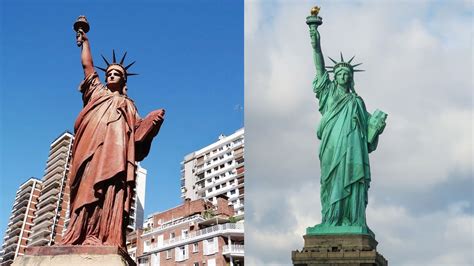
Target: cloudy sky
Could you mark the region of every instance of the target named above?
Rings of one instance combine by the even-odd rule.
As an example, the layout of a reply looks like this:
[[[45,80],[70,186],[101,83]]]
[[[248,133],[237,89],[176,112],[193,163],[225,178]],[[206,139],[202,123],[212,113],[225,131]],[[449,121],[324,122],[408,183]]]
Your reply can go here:
[[[324,24],[319,28],[324,56],[338,57],[341,50],[347,59],[356,54],[354,62],[363,62],[362,68],[367,71],[355,74],[355,89],[364,100],[369,111],[380,109],[389,114],[387,124],[376,151],[371,154],[372,179],[367,210],[368,222],[379,243],[378,249],[392,265],[474,265],[473,244],[474,204],[472,123],[473,119],[472,30],[472,3],[468,1],[350,1],[249,1],[245,1],[245,105],[247,189],[246,199],[246,261],[248,265],[289,265],[291,261],[291,250],[302,249],[304,229],[320,222],[318,141],[314,131],[320,119],[311,85],[315,73],[308,30],[305,19],[314,3],[320,5]]]

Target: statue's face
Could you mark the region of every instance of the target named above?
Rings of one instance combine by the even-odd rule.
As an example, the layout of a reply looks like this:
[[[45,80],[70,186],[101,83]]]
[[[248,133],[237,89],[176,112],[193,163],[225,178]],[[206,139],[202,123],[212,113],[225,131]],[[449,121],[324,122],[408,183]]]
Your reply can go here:
[[[117,70],[113,69],[109,71],[108,71],[106,75],[106,80],[107,84],[119,84],[123,81],[123,77],[122,73]]]
[[[344,68],[337,72],[335,78],[338,84],[343,85],[349,85],[352,80],[352,76],[350,70]]]

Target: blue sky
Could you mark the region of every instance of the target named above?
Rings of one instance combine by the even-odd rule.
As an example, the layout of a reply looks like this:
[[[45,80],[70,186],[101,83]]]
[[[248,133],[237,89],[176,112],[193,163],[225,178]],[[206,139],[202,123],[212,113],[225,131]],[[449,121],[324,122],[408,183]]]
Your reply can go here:
[[[141,75],[128,78],[128,95],[134,100],[142,117],[154,109],[165,108],[167,112],[165,121],[149,155],[142,164],[148,171],[145,210],[145,215],[172,207],[181,202],[179,189],[180,163],[185,155],[215,141],[220,133],[230,134],[243,126],[243,17],[243,1],[225,0],[221,1],[180,1],[142,2],[130,4],[108,1],[100,3],[93,1],[68,1],[68,5],[60,1],[44,1],[40,3],[21,1],[1,1],[0,6],[0,147],[0,180],[1,184],[0,207],[0,233],[3,237],[18,186],[32,176],[42,178],[51,142],[65,130],[72,131],[75,119],[82,107],[81,95],[76,89],[83,76],[80,60],[80,50],[76,45],[72,25],[79,15],[86,15],[91,27],[89,35],[95,65],[104,67],[100,54],[110,58],[114,48],[118,57],[128,50],[126,62],[137,61],[130,71]]]

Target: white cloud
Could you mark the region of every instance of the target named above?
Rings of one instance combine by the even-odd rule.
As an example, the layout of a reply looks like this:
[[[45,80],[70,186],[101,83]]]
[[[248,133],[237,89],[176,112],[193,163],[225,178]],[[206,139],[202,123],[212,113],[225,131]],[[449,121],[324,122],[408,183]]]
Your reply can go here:
[[[356,53],[355,61],[364,63],[361,67],[367,71],[355,75],[356,90],[364,99],[370,112],[378,108],[389,114],[387,127],[380,140],[378,150],[370,155],[373,178],[367,215],[369,224],[375,230],[380,249],[392,265],[408,265],[425,264],[427,258],[431,264],[473,264],[474,259],[470,253],[473,247],[472,150],[472,56],[471,37],[472,5],[465,2],[436,3],[428,1],[398,2],[359,1],[355,2],[321,1],[321,14],[324,22],[320,29],[323,51],[326,56],[338,57],[341,50],[347,59]],[[314,225],[320,219],[318,141],[315,136],[315,128],[320,118],[311,85],[314,74],[308,29],[304,21],[313,2],[277,1],[246,1],[245,6],[245,81],[246,121],[247,215],[246,239],[248,265],[290,264],[290,250],[302,249],[302,235],[306,227]],[[454,208],[460,204],[471,204],[460,208]]]

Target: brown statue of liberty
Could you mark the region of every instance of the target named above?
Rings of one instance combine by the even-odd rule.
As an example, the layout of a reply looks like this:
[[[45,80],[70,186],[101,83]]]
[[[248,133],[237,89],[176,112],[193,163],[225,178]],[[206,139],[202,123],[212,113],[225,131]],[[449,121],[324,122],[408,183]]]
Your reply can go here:
[[[136,162],[143,160],[148,154],[153,138],[157,135],[164,118],[165,111],[161,109],[151,112],[143,119],[139,117],[135,104],[127,95],[127,78],[133,74],[127,71],[134,62],[124,67],[125,54],[119,62],[115,59],[115,51],[111,64],[103,57],[107,67],[98,69],[105,71],[105,78],[106,84],[101,83],[97,74],[94,69],[89,40],[86,33],[89,29],[87,21],[82,15],[74,25],[77,32],[77,43],[81,48],[81,59],[84,72],[84,79],[79,87],[84,105],[74,125],[75,137],[72,155],[72,161],[68,178],[70,187],[70,223],[61,244],[68,245],[115,246],[125,248],[125,238],[131,202],[135,180]]]

